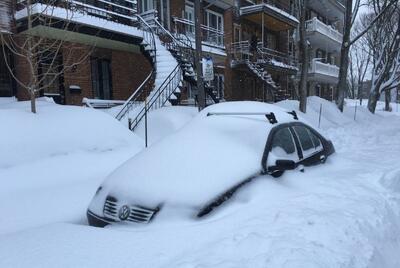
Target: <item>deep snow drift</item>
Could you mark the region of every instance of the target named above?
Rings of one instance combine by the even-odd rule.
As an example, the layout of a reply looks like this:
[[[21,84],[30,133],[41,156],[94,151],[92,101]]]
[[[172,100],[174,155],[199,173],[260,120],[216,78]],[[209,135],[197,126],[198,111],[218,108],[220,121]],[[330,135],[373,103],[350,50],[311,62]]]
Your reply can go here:
[[[155,221],[145,226],[122,225],[99,229],[82,225],[86,206],[95,190],[93,181],[100,184],[99,176],[105,176],[126,159],[128,150],[117,150],[101,153],[84,153],[95,167],[75,161],[73,155],[55,159],[53,163],[44,162],[34,169],[27,167],[17,184],[13,173],[5,177],[3,168],[0,172],[1,180],[6,182],[1,189],[0,204],[3,215],[0,222],[0,267],[307,267],[347,267],[351,268],[382,267],[400,267],[400,186],[400,117],[394,113],[386,113],[378,111],[376,115],[370,115],[363,106],[359,108],[354,122],[354,107],[346,106],[344,114],[339,113],[332,103],[313,97],[308,101],[308,113],[303,116],[317,128],[319,108],[322,102],[321,131],[334,142],[336,153],[324,165],[307,168],[304,173],[293,171],[287,172],[278,179],[263,177],[250,184],[214,214],[200,221],[188,220]],[[20,191],[13,189],[42,177],[47,178],[44,182]],[[297,108],[298,102],[286,101],[278,104],[291,110]],[[60,185],[54,188],[54,175],[62,177]],[[13,133],[7,136],[10,142],[16,143]],[[103,122],[106,130],[111,122]],[[29,161],[28,165],[36,164]]]
[[[89,108],[57,105],[43,97],[37,101],[37,114],[30,113],[30,102],[16,102],[11,99],[3,100],[0,104],[0,183],[0,210],[5,216],[0,218],[0,234],[17,231],[25,228],[59,221],[72,222],[85,222],[85,215],[82,214],[96,189],[105,176],[127,159],[143,148],[143,141],[128,130],[107,114]]]

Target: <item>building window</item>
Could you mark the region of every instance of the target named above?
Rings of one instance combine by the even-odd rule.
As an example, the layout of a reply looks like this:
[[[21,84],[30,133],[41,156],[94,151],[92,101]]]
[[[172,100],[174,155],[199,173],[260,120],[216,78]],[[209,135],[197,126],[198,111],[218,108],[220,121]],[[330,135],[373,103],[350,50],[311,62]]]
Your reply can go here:
[[[91,62],[92,84],[93,91],[95,99],[104,99],[108,100],[112,99],[112,87],[111,66],[110,61],[105,59],[92,58]]]
[[[187,2],[186,1],[184,15],[185,20],[189,21],[190,24],[185,24],[185,31],[188,36],[193,37],[195,36],[194,19],[194,8],[193,3]]]
[[[141,11],[142,13],[147,11],[155,9],[154,8],[154,4],[153,0],[141,0],[140,2],[141,6],[139,7],[141,7]]]
[[[214,87],[214,92],[219,100],[224,98],[224,75],[222,74],[217,74],[219,73],[215,74],[213,83]]]
[[[207,42],[213,43],[219,45],[219,46],[223,46],[223,33],[224,29],[223,22],[223,15],[212,11],[210,10],[206,10],[205,15],[205,24],[208,28],[206,32]]]
[[[241,29],[240,25],[234,24],[234,42],[241,42],[242,38],[241,40]]]

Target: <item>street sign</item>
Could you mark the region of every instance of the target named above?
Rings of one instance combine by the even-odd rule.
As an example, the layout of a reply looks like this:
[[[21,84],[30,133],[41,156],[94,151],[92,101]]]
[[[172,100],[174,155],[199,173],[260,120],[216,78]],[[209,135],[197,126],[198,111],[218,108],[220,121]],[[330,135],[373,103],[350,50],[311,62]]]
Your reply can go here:
[[[202,59],[202,63],[203,73],[204,81],[210,81],[214,80],[213,63],[213,62],[211,57],[207,57]]]

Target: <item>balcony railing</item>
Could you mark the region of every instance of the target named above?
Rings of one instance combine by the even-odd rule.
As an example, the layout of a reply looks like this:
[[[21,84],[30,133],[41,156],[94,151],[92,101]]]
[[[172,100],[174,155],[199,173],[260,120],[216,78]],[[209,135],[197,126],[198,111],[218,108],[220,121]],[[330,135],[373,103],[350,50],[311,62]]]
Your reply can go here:
[[[224,32],[220,30],[204,25],[201,25],[202,36],[202,40],[204,44],[205,43],[209,45],[216,46],[222,48],[224,48]],[[175,32],[178,34],[184,34],[193,40],[195,40],[195,27],[194,22],[191,21],[183,18],[180,18],[174,17],[175,27]]]
[[[259,42],[255,51],[252,51],[249,41],[243,41],[239,42],[231,43],[230,49],[230,53],[233,60],[237,62],[241,62],[251,60],[256,61],[259,63],[263,63],[271,65],[282,68],[289,69],[297,70],[297,62],[295,58],[288,54],[268,48],[264,47],[261,42]]]
[[[338,31],[330,26],[325,24],[319,20],[315,17],[312,19],[307,21],[306,24],[306,28],[307,32],[311,32],[315,31],[320,33],[340,43],[342,43],[343,37],[343,35]]]
[[[65,8],[69,9],[75,12],[83,12],[89,15],[95,16],[104,19],[128,25],[132,25],[132,23],[137,21],[136,15],[137,13],[137,5],[135,0],[119,0],[115,1],[111,0],[52,0],[31,0],[31,4],[41,4]],[[22,0],[17,2],[17,10],[23,9],[26,3],[26,0]]]
[[[335,65],[324,63],[318,60],[321,60],[319,59],[312,59],[312,60],[309,67],[309,73],[314,73],[323,74],[328,76],[337,77],[339,76],[339,67]]]
[[[281,4],[279,1],[275,0],[264,0],[263,2],[271,6],[279,9],[287,13],[287,14],[294,15],[295,15],[295,14],[294,10],[290,9],[287,7]]]

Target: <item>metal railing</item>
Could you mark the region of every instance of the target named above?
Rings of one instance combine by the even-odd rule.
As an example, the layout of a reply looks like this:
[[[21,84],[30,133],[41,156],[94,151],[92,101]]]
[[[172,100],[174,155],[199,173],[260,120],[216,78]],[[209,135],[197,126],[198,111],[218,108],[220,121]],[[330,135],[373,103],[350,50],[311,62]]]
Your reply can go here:
[[[286,68],[297,68],[297,60],[293,57],[288,54],[265,47],[263,47],[262,42],[258,43],[256,48],[252,48],[249,41],[242,41],[240,42],[236,42],[231,44],[230,49],[230,53],[234,61],[242,62],[245,61],[252,60],[256,61],[260,63],[269,63],[276,66]]]
[[[222,48],[224,48],[224,32],[221,30],[216,29],[205,25],[201,25],[202,37],[203,37],[202,42],[208,43],[210,45],[216,46]],[[194,22],[183,18],[173,17],[173,18],[175,25],[175,29],[176,33],[180,34],[184,34],[186,35],[193,40],[195,40],[195,26]]]
[[[309,32],[316,31],[320,33],[329,37],[337,42],[342,43],[343,37],[343,35],[337,30],[328,25],[327,25],[319,20],[315,17],[313,19],[306,21],[306,31]]]
[[[70,10],[73,12],[81,12],[110,21],[116,22],[127,25],[133,25],[136,21],[137,6],[135,2],[130,0],[121,0],[117,3],[114,2],[116,1],[106,0],[52,0],[31,0],[32,5],[36,4],[40,4],[62,8]],[[21,0],[16,5],[16,10],[23,10],[26,6],[26,0]]]
[[[142,83],[128,99],[123,105],[123,106],[119,113],[117,115],[115,119],[120,120],[126,116],[132,109],[136,108],[141,105],[147,96],[147,92],[146,87],[149,83],[149,82],[154,80],[154,75],[155,73],[154,68]]]
[[[167,48],[167,49],[171,50],[171,49],[178,52],[185,58],[190,62],[193,63],[194,61],[194,51],[192,48],[192,43],[190,39],[185,35],[174,35],[168,30],[157,20],[155,20],[154,23],[156,27],[154,29],[155,33],[160,37],[160,39]]]
[[[136,15],[138,22],[139,26],[142,30],[143,40],[147,48],[145,47],[150,54],[153,61],[153,68],[146,78],[142,83],[128,99],[123,106],[121,110],[116,117],[119,121],[135,107],[137,107],[138,103],[144,100],[147,94],[151,89],[153,80],[157,70],[156,67],[157,58],[156,55],[156,48],[154,32],[152,27],[140,16]]]
[[[291,15],[295,15],[295,11],[291,9],[290,9],[286,6],[285,6],[280,2],[276,0],[264,0],[263,2],[266,4],[271,5],[269,6],[275,7]]]
[[[155,92],[150,93],[149,97],[145,103],[142,102],[141,108],[134,118],[130,120],[130,130],[134,130],[149,111],[159,108],[165,105],[165,104],[181,83],[182,72],[179,63],[174,69]]]

